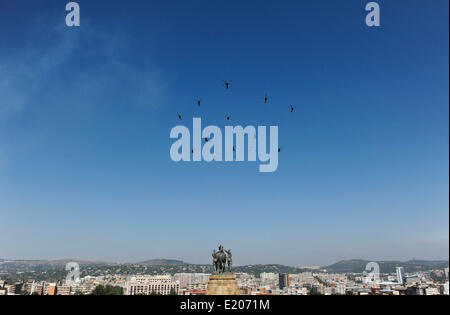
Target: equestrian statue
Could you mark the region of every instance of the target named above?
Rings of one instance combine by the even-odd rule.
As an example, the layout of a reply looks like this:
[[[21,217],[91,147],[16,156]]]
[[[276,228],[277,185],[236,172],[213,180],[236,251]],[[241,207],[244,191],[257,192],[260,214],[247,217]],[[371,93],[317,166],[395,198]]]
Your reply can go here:
[[[225,273],[227,270],[227,265],[228,267],[228,272],[232,273],[231,272],[232,262],[232,257],[231,250],[225,250],[223,246],[221,245],[220,244],[218,252],[214,249],[212,254],[213,260],[214,273],[217,274]]]

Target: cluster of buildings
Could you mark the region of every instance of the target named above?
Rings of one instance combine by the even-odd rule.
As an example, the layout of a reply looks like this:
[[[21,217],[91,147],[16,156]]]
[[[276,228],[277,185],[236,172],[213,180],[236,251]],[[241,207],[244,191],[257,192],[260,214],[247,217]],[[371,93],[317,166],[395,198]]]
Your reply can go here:
[[[448,269],[429,271],[413,274],[406,274],[403,268],[399,266],[393,274],[381,274],[373,281],[365,274],[348,274],[330,273],[318,270],[291,274],[264,272],[257,276],[245,273],[235,273],[241,295],[312,295],[316,294],[325,295],[368,295],[372,294],[387,295],[449,295]],[[209,275],[203,274],[184,274],[179,276],[174,276],[175,282],[183,278],[183,283],[180,287],[180,294],[205,294]],[[436,278],[442,279],[437,282]]]
[[[414,274],[406,274],[403,267],[398,267],[395,273],[391,274],[380,274],[374,280],[363,274],[345,274],[329,273],[321,271],[313,271],[291,274],[262,273],[259,278],[246,276],[238,278],[238,283],[242,293],[249,295],[274,294],[279,295],[344,295],[348,294],[357,295],[369,295],[373,294],[384,295],[449,295],[448,267],[444,271],[440,270],[430,271]],[[439,281],[434,280],[437,278],[444,279]]]
[[[414,274],[407,274],[403,267],[397,267],[394,273],[388,274],[380,274],[375,277],[369,277],[363,274],[346,274],[330,273],[319,270],[290,274],[282,274],[265,272],[257,276],[245,273],[235,273],[241,295],[310,295],[314,294],[327,295],[344,295],[348,294],[361,295],[377,294],[386,295],[436,295],[449,294],[448,269],[421,272]],[[202,295],[206,294],[210,273],[177,273],[173,275],[140,275],[128,276],[124,275],[90,276],[84,277],[75,285],[70,286],[66,283],[40,282],[29,280],[10,284],[0,281],[0,295],[32,294],[37,295],[66,295],[89,294],[99,285],[121,286],[125,295]]]
[[[0,295],[19,295],[23,294],[28,295],[67,295],[86,294],[90,294],[98,284],[94,283],[98,281],[94,281],[93,283],[86,282],[75,286],[71,286],[64,284],[59,284],[55,282],[49,282],[41,281],[37,282],[30,280],[26,282],[17,282],[12,284],[8,284],[4,282],[0,281]]]

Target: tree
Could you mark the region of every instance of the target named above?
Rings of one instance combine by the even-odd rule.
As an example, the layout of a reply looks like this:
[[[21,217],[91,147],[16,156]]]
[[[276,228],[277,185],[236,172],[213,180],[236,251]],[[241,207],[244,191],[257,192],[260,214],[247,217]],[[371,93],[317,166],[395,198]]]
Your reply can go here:
[[[124,293],[123,288],[118,286],[106,285],[107,286],[99,285],[93,290],[92,295],[123,295]]]
[[[169,295],[178,295],[178,292],[174,289],[176,288],[171,288]]]

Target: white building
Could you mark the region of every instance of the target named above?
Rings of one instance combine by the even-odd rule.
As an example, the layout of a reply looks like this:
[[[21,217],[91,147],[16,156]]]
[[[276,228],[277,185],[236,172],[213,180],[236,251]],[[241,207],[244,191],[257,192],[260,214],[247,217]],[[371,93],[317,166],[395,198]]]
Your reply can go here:
[[[180,284],[177,282],[173,282],[170,275],[166,275],[164,276],[138,276],[132,277],[130,281],[127,282],[125,290],[127,295],[148,295],[152,294],[167,295],[171,294],[174,290],[176,294],[179,294],[180,288]]]
[[[260,277],[261,281],[269,281],[278,280],[278,275],[279,274],[271,273],[264,272],[260,274]]]
[[[180,288],[189,288],[197,286],[202,284],[206,284],[209,280],[210,274],[202,273],[178,273],[174,275],[173,280],[174,282],[178,282],[180,284]]]
[[[440,289],[438,288],[430,287],[425,290],[425,294],[428,295],[440,295]]]
[[[396,267],[397,282],[400,284],[404,284],[405,283],[405,279],[406,277],[404,267]]]

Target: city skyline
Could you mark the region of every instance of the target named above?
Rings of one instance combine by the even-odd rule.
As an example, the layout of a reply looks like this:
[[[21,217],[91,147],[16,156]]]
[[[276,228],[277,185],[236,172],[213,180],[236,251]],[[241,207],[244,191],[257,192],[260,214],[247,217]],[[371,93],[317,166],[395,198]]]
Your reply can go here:
[[[56,266],[41,264],[29,264],[0,262],[0,295],[179,295],[342,295],[449,295],[449,273],[448,262],[424,262],[418,261],[409,263],[365,262],[352,262],[321,268],[302,269],[277,265],[273,266],[256,266],[234,267],[232,272],[217,271],[212,265],[188,268],[184,265],[104,265],[100,264],[82,265],[73,262]],[[222,279],[227,282],[221,284]]]
[[[21,259],[68,259],[107,261],[140,261],[159,258],[178,259],[192,263],[206,263],[217,243],[233,249],[234,264],[328,265],[344,259],[391,260],[449,260],[449,64],[448,1],[380,1],[382,26],[369,28],[365,23],[365,1],[229,1],[222,3],[207,1],[141,1],[125,5],[124,1],[77,1],[81,8],[81,27],[66,27],[65,0],[0,1],[0,231],[0,258]],[[192,126],[192,117],[201,117],[203,126],[279,126],[278,169],[272,173],[259,173],[257,162],[173,162],[170,156],[170,130],[177,125]]]

